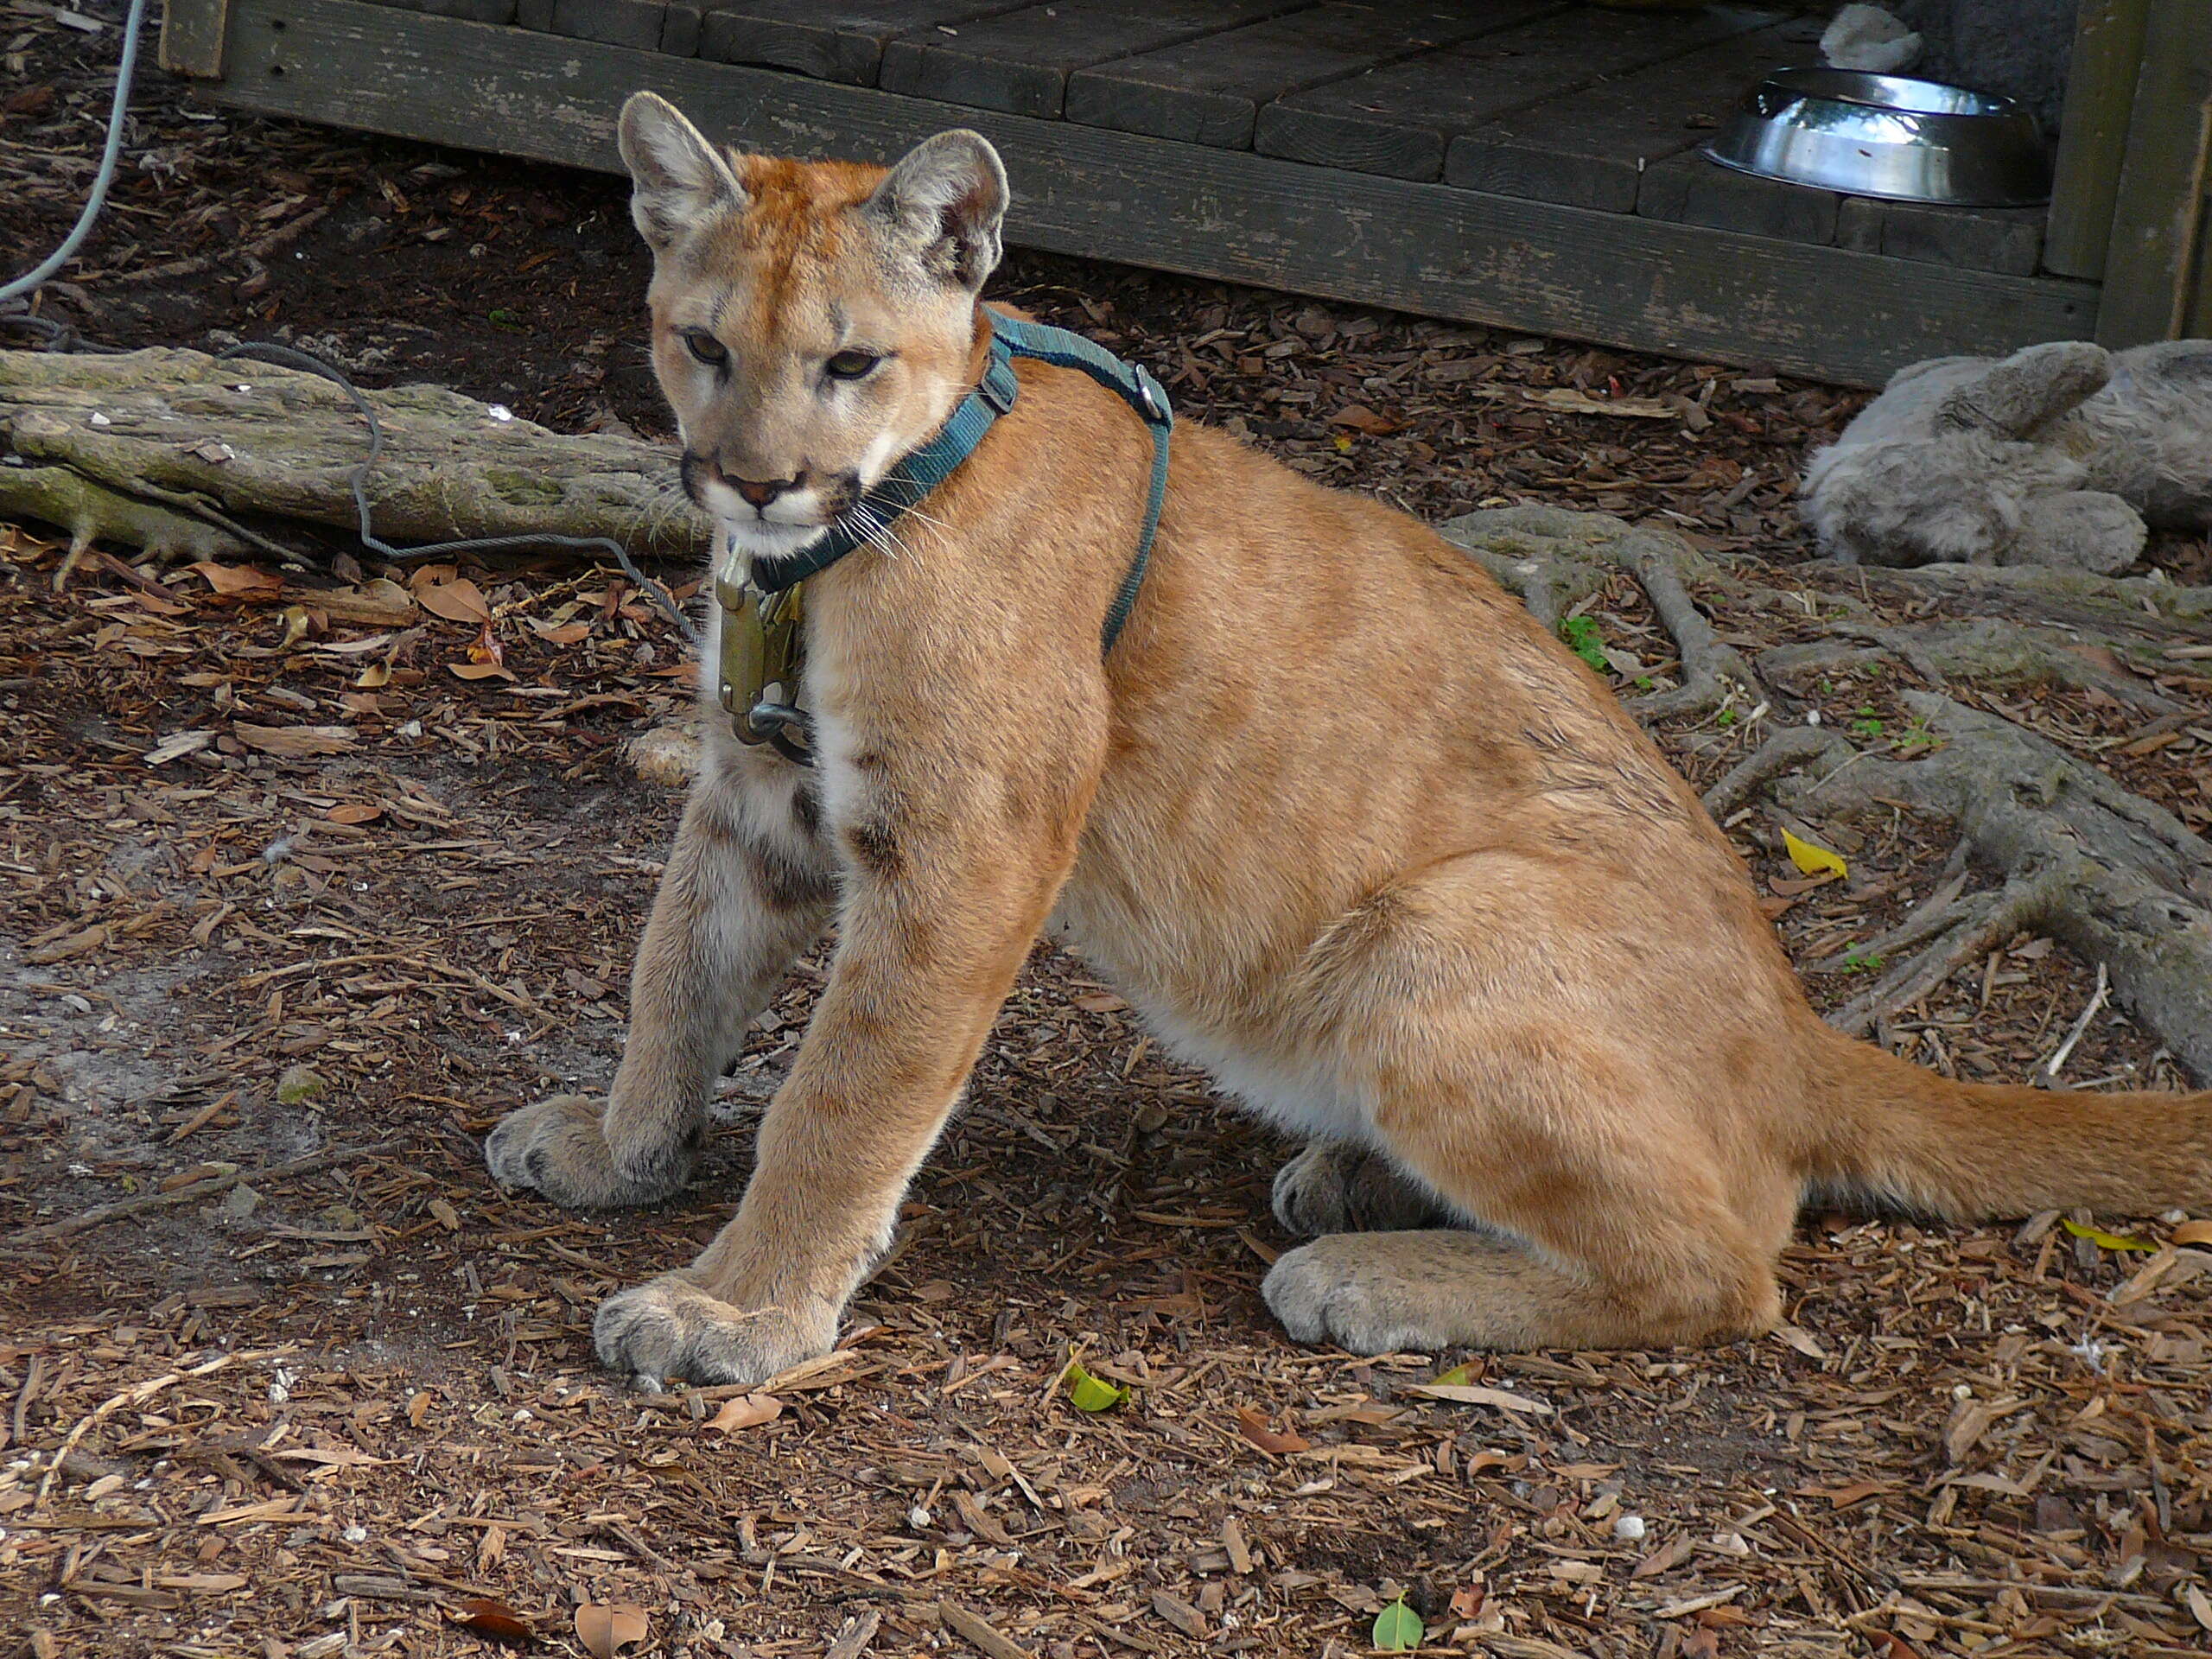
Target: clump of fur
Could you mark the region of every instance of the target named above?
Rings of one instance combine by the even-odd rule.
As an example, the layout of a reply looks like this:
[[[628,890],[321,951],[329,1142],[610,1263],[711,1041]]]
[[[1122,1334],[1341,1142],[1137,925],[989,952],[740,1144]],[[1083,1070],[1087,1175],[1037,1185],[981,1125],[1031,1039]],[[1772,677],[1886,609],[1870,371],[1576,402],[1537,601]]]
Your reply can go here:
[[[2110,575],[2139,557],[2149,526],[2189,530],[2212,528],[2212,340],[2155,344],[2114,353],[2085,341],[2033,346],[2003,360],[1967,357],[1933,359],[1903,369],[1834,442],[1813,454],[1802,488],[1802,512],[1827,555],[1844,561],[1906,567],[1941,562],[2059,566]]]

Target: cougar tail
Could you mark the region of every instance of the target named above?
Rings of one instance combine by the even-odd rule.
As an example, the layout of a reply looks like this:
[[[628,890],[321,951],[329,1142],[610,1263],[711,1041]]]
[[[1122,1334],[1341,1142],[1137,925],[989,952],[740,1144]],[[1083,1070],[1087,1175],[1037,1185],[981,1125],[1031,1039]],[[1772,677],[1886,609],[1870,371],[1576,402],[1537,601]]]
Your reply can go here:
[[[1811,1035],[1808,1070],[1818,1145],[1809,1180],[1811,1193],[1825,1200],[1888,1207],[1955,1218],[2014,1218],[2042,1211],[2080,1206],[2118,1215],[2145,1215],[2167,1209],[2212,1207],[2212,1093],[2082,1093],[1956,1082],[1821,1026]]]

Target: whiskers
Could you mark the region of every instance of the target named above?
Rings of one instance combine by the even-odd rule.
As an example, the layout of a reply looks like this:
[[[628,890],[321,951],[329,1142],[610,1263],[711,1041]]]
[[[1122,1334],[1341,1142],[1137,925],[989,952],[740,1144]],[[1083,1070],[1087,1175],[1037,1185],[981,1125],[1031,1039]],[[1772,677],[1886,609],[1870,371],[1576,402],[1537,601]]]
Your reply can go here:
[[[893,561],[912,551],[894,525],[898,521],[887,518],[874,504],[863,496],[841,514],[836,523],[849,533],[857,534],[864,543]],[[912,507],[899,516],[899,519],[914,518],[936,528],[945,528],[942,521],[932,519]]]

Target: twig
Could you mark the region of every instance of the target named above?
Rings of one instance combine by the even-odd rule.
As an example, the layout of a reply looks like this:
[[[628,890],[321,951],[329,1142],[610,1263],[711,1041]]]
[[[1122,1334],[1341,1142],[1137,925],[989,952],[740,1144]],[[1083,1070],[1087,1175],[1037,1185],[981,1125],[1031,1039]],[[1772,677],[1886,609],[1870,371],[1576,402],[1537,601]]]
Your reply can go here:
[[[2095,985],[2090,1000],[2063,1042],[2041,1070],[2041,1078],[2045,1086],[2055,1084],[2058,1076],[2098,1012],[2105,1006],[2109,995],[2109,977],[2107,965],[2101,961],[2097,967]]]
[[[63,1467],[88,1433],[113,1412],[124,1407],[143,1404],[167,1388],[181,1381],[200,1377],[238,1363],[276,1357],[295,1351],[291,1345],[279,1348],[243,1351],[225,1355],[197,1367],[171,1372],[131,1386],[111,1397],[78,1422],[67,1436],[44,1474],[34,1498],[33,1510],[43,1504]]]
[[[86,273],[84,281],[103,281],[111,287],[127,286],[170,278],[193,276],[214,268],[222,260],[233,257],[262,258],[285,247],[327,216],[332,208],[326,205],[312,208],[243,247],[176,259],[130,271]]]
[[[2,1241],[8,1247],[21,1247],[71,1236],[113,1221],[160,1209],[197,1201],[246,1182],[273,1184],[349,1158],[372,1156],[397,1144],[394,1140],[362,1147],[328,1147],[319,1152],[283,1163],[231,1173],[168,1192],[147,1194],[93,1208],[69,1218],[23,1230]]]

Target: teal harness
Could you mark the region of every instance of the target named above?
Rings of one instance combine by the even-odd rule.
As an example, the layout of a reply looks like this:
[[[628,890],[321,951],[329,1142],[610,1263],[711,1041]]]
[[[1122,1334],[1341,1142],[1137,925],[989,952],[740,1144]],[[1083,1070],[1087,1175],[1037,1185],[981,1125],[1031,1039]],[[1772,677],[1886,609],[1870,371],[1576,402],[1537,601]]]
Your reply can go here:
[[[1148,372],[1068,331],[1007,317],[992,310],[990,353],[982,377],[929,442],[906,456],[817,541],[786,557],[754,560],[742,584],[718,575],[715,595],[723,610],[719,695],[741,742],[772,745],[789,758],[811,764],[810,721],[797,703],[802,645],[801,583],[883,535],[899,516],[922,501],[963,463],[1020,395],[1012,360],[1020,356],[1081,371],[1122,397],[1148,425],[1154,445],[1148,496],[1134,558],[1102,624],[1101,652],[1110,652],[1132,611],[1144,580],[1164,503],[1173,416],[1166,391]]]

